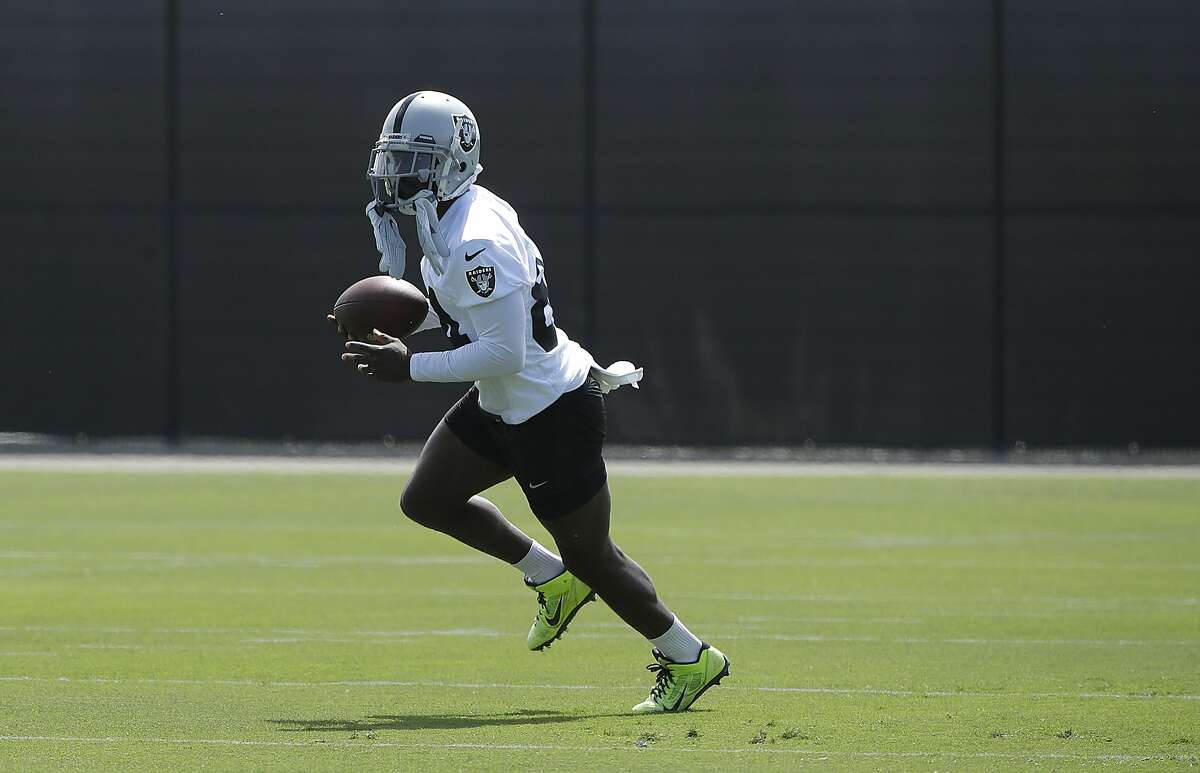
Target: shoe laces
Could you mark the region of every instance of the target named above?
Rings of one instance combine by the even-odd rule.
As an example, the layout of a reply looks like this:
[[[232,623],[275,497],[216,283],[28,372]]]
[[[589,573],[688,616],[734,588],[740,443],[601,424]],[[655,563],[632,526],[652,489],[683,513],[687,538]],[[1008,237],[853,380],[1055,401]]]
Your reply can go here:
[[[656,682],[650,693],[650,699],[661,699],[670,688],[676,675],[667,667],[658,663],[646,665],[646,669],[652,673],[656,673]]]
[[[548,617],[548,609],[544,592],[537,592],[537,598],[539,606],[539,615],[544,622]]]

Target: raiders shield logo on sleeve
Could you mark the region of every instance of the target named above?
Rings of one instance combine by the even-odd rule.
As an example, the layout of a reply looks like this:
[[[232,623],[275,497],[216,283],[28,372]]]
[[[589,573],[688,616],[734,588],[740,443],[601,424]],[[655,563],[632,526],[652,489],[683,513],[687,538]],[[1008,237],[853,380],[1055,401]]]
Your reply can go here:
[[[476,294],[483,298],[489,297],[493,292],[495,285],[495,270],[493,266],[479,266],[465,272],[466,277],[471,288]]]

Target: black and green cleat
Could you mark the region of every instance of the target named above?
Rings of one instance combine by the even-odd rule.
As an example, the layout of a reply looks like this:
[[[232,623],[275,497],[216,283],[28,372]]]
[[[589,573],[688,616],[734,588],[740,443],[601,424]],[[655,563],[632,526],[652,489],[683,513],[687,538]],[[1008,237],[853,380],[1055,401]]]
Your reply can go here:
[[[677,712],[686,710],[711,687],[718,684],[730,671],[730,661],[723,653],[707,644],[703,644],[699,657],[694,663],[676,663],[666,658],[656,649],[652,650],[656,663],[646,667],[652,672],[656,672],[656,682],[647,699],[631,709],[635,713],[654,713]]]
[[[539,609],[527,636],[527,646],[531,651],[543,650],[560,637],[567,630],[567,626],[582,607],[597,597],[588,585],[565,571],[556,577],[537,586],[526,577],[526,584],[538,593]]]

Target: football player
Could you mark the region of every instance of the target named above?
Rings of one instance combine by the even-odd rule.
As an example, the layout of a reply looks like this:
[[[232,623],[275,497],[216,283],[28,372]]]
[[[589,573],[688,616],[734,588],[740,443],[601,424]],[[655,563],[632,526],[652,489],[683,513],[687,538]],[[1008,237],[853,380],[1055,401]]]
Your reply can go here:
[[[632,708],[637,713],[682,711],[730,672],[726,655],[698,639],[660,600],[648,574],[609,537],[610,496],[602,453],[606,430],[604,393],[625,383],[635,386],[642,372],[624,361],[603,369],[555,323],[542,257],[509,204],[478,184],[481,136],[475,117],[463,102],[442,92],[420,91],[407,96],[390,109],[372,153],[367,174],[374,196],[367,209],[382,257],[380,268],[398,279],[404,274],[405,247],[393,216],[414,216],[423,253],[420,265],[430,310],[420,330],[440,328],[455,347],[448,351],[411,353],[405,343],[375,330],[375,343],[347,341],[342,359],[364,376],[386,382],[475,382],[431,432],[400,500],[401,509],[411,520],[515,566],[537,596],[539,607],[526,639],[529,650],[542,650],[559,638],[582,607],[599,596],[629,625],[652,643],[656,682],[645,700]],[[481,492],[515,476],[532,510],[554,539],[557,555],[514,526]]]

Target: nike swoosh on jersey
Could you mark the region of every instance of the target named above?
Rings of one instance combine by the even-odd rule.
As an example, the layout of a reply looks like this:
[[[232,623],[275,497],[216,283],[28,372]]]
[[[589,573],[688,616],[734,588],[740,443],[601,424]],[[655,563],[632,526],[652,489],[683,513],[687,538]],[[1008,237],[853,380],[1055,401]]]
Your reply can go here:
[[[548,480],[537,484],[531,484],[527,487],[532,490],[540,487],[545,485],[549,482]]]
[[[474,253],[465,253],[465,261],[471,261],[487,248],[482,248]]]

